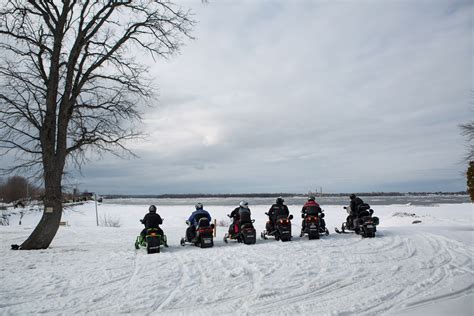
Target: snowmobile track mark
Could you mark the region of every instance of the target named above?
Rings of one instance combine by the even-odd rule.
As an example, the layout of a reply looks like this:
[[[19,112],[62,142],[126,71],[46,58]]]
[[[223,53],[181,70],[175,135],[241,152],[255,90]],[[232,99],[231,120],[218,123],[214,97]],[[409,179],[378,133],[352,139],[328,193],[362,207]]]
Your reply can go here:
[[[178,256],[179,268],[179,272],[177,277],[175,278],[180,281],[177,282],[172,290],[168,292],[167,296],[159,302],[155,302],[155,303],[152,307],[153,310],[157,312],[161,312],[173,299],[180,288],[183,281],[184,272],[185,266],[180,258]]]

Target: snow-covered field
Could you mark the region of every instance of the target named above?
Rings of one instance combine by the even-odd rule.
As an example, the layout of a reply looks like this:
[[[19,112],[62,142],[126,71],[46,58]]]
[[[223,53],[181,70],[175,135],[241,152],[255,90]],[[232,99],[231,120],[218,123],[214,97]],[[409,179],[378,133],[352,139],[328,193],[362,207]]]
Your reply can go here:
[[[65,211],[63,219],[70,226],[61,226],[49,249],[38,251],[12,251],[9,244],[20,243],[28,236],[41,215],[37,212],[25,215],[19,227],[19,217],[11,216],[9,226],[0,226],[0,315],[52,314],[57,315],[84,314],[107,315],[115,314],[154,315],[220,315],[224,314],[313,315],[474,315],[473,297],[474,204],[443,204],[431,207],[423,206],[391,205],[373,207],[381,222],[375,239],[365,239],[353,234],[334,234],[334,226],[340,226],[346,215],[341,205],[324,207],[330,235],[319,240],[299,238],[300,221],[299,212],[301,206],[289,205],[295,217],[293,224],[293,241],[285,243],[258,239],[256,245],[226,244],[221,240],[227,227],[218,227],[214,248],[202,249],[192,246],[180,247],[179,242],[186,228],[185,219],[193,209],[192,205],[158,206],[158,211],[164,219],[163,227],[171,246],[158,254],[147,255],[144,250],[135,250],[133,244],[142,227],[139,221],[147,211],[149,205],[99,205],[99,218],[120,219],[120,227],[96,227],[95,203],[87,203]],[[268,206],[258,205],[251,208],[258,234],[263,230]],[[206,205],[212,216],[219,221],[226,220],[231,207]],[[420,224],[411,224],[415,220],[421,220]]]

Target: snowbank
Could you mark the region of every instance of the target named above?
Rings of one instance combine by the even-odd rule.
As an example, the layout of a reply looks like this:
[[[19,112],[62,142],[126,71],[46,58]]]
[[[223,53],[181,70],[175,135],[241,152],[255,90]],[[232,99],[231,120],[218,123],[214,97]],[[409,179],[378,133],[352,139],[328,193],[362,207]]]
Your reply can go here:
[[[136,251],[132,244],[142,227],[138,220],[146,213],[148,205],[98,205],[99,220],[104,217],[120,220],[120,227],[97,227],[94,202],[66,209],[62,220],[67,222],[69,226],[61,226],[49,250],[36,251],[10,251],[10,244],[20,243],[29,235],[41,216],[41,212],[31,212],[24,216],[20,227],[14,215],[10,219],[10,226],[0,226],[0,254],[1,258],[0,279],[0,315],[51,314],[106,314],[127,313],[139,315],[182,315],[261,314],[304,315],[379,315],[383,314],[406,315],[473,315],[473,249],[474,233],[472,204],[446,204],[432,207],[403,205],[376,206],[375,211],[381,222],[375,239],[365,239],[353,234],[340,235],[333,233],[333,227],[340,226],[346,215],[341,205],[324,207],[330,235],[319,240],[310,240],[298,237],[300,227],[299,210],[301,206],[290,205],[290,210],[295,216],[293,223],[293,241],[285,243],[258,239],[256,245],[226,244],[222,241],[226,228],[218,227],[215,248],[201,249],[190,246],[182,247],[178,243],[186,228],[185,221],[192,209],[193,205],[158,206],[158,212],[165,219],[163,227],[171,246],[159,254],[148,255],[142,250]],[[251,208],[258,234],[264,227],[268,206],[258,205]],[[227,206],[205,205],[216,220],[225,220],[232,209]],[[414,219],[422,221],[412,225]],[[403,216],[404,212],[415,216]]]

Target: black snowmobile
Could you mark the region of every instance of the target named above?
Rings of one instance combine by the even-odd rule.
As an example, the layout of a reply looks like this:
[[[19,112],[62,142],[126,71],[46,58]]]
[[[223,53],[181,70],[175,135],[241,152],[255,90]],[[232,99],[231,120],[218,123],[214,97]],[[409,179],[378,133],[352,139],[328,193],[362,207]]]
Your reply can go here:
[[[186,233],[186,237],[182,238],[180,242],[181,246],[185,246],[186,243],[189,243],[201,248],[208,248],[213,247],[214,243],[213,241],[214,225],[210,223],[209,219],[203,217],[203,218],[199,219],[198,224],[194,232],[194,236],[189,236]],[[192,224],[187,221],[186,222],[189,226]]]
[[[303,237],[306,233],[309,239],[319,239],[321,235],[329,235],[328,229],[322,225],[322,221],[321,221],[324,217],[324,211],[320,207],[317,206],[313,207],[308,207],[306,214],[302,214],[303,221],[301,230],[300,237]]]
[[[341,230],[335,228],[336,233],[347,233],[347,231],[352,231],[360,235],[364,238],[368,237],[370,238],[375,237],[376,227],[379,223],[379,217],[372,216],[374,212],[366,202],[358,206],[358,213],[353,213],[350,207],[344,207],[349,215],[346,219],[346,222],[342,223]]]
[[[135,243],[135,249],[145,248],[148,254],[155,253],[160,253],[160,246],[168,247],[166,235],[161,235],[158,229],[154,228],[148,228],[145,237],[140,236],[142,235],[137,236]]]
[[[271,219],[267,221],[266,225],[266,229],[261,233],[261,239],[268,239],[268,236],[274,236],[275,240],[280,240],[284,242],[292,240],[291,229],[291,220],[293,219],[293,215],[289,215],[288,217],[284,216],[279,216],[277,217],[274,225],[272,225]],[[269,213],[265,213],[266,215],[270,217]]]
[[[228,240],[235,240],[238,242],[242,242],[245,244],[256,244],[256,231],[253,225],[255,219],[246,218],[242,218],[242,214],[240,220],[236,223],[231,223],[232,229],[232,233],[226,233],[223,239],[225,243],[228,243]],[[226,215],[230,218],[233,218],[229,215]]]

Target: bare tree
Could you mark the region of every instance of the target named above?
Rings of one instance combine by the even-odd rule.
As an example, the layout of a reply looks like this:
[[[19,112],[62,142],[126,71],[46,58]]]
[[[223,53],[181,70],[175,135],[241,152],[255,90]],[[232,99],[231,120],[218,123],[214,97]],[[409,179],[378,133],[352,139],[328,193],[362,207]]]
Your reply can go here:
[[[8,203],[21,200],[22,199],[26,199],[28,194],[28,188],[29,184],[26,178],[19,176],[15,176],[8,178],[7,183],[3,186],[2,195],[4,201]]]
[[[472,202],[474,202],[474,161],[470,161],[469,164],[469,166],[466,172],[467,182],[467,186],[469,195]]]
[[[467,137],[469,144],[469,150],[466,159],[468,161],[473,161],[474,159],[474,121],[471,122],[466,124],[460,125],[461,131],[463,135]]]
[[[90,151],[108,151],[127,150],[124,142],[139,135],[131,123],[141,118],[136,105],[152,100],[153,90],[146,77],[146,68],[133,57],[139,54],[165,58],[176,52],[181,45],[182,39],[188,37],[193,22],[190,18],[190,13],[165,0],[6,0],[0,9],[0,141],[1,155],[16,153],[16,163],[6,170],[11,172],[20,168],[39,169],[42,173],[45,189],[44,205],[45,209],[41,220],[28,239],[21,244],[20,249],[43,249],[49,247],[58,229],[62,211],[62,182],[66,164],[72,163],[79,167],[85,160],[85,154]]]
[[[467,154],[466,159],[469,163],[468,169],[467,169],[466,173],[468,192],[470,196],[471,201],[474,202],[474,121],[470,121],[472,122],[466,124],[460,125],[461,130],[463,135],[467,137],[469,144],[469,149]]]

